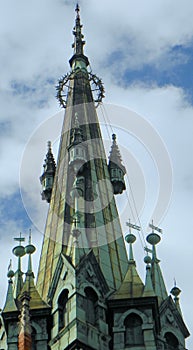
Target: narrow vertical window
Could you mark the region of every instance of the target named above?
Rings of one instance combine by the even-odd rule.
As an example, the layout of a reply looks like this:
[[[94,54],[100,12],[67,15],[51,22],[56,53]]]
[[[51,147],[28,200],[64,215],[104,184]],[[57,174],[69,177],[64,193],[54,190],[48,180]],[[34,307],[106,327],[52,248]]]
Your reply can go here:
[[[95,325],[96,321],[96,305],[98,298],[97,294],[96,293],[92,288],[88,287],[85,289],[86,299],[86,320],[91,324]]]
[[[58,318],[59,326],[59,330],[60,330],[66,326],[67,322],[67,311],[68,293],[69,293],[67,289],[66,289],[64,290],[63,290],[58,299],[58,312],[59,320]]]
[[[125,344],[126,346],[137,345],[143,345],[144,343],[143,333],[142,328],[142,320],[137,314],[131,313],[125,320]]]

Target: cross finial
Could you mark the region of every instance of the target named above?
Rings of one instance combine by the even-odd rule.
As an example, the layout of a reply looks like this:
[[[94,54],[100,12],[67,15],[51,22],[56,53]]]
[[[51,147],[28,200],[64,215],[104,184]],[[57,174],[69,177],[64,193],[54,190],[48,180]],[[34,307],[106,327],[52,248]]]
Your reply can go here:
[[[152,224],[149,224],[149,226],[152,230],[152,232],[153,234],[155,230],[156,231],[160,233],[163,233],[162,229],[154,225],[154,221],[152,219]]]
[[[25,241],[25,239],[26,238],[22,237],[22,233],[20,231],[20,236],[18,238],[14,238],[14,240],[19,242],[19,246],[20,245],[22,244],[20,243]]]
[[[29,229],[29,244],[31,244],[32,236],[31,229]]]

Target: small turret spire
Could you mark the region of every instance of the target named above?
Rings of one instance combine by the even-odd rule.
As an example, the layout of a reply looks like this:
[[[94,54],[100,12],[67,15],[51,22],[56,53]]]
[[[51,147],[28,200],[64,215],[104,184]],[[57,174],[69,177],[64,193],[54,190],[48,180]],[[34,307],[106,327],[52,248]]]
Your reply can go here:
[[[6,299],[5,305],[3,311],[4,312],[17,311],[17,309],[14,298],[13,291],[13,283],[12,279],[14,276],[14,271],[12,269],[12,260],[10,260],[10,263],[8,269],[7,277],[9,278],[8,285],[8,289]]]
[[[176,280],[174,280],[174,286],[170,292],[173,296],[174,297],[174,301],[178,310],[180,313],[181,314],[182,314],[180,306],[179,297],[179,296],[181,292],[181,290],[177,287],[176,282]]]
[[[51,143],[52,142],[48,141],[48,149],[44,163],[43,167],[44,169],[43,173],[40,178],[40,180],[42,187],[42,191],[41,196],[42,194],[42,200],[46,200],[49,204],[50,203],[52,190],[54,179],[56,168],[56,166],[53,154],[52,152]]]
[[[130,232],[125,238],[126,242],[129,243],[129,264],[133,264],[135,265],[134,255],[133,254],[133,250],[132,246],[135,241],[136,241],[136,237],[131,233],[131,229]]]
[[[144,259],[144,261],[146,265],[146,277],[145,286],[143,294],[143,297],[155,296],[155,293],[153,287],[151,276],[151,260],[150,256],[147,255]]]
[[[153,225],[153,221],[152,220],[152,224],[148,225],[152,228],[152,233],[149,234],[146,239],[148,243],[152,245],[152,253],[151,272],[152,282],[154,290],[155,293],[158,298],[159,303],[166,299],[168,295],[167,292],[164,281],[163,277],[159,263],[160,263],[160,261],[157,257],[156,249],[156,245],[160,242],[161,238],[158,234],[153,231],[157,231],[161,233],[162,233],[162,230],[157,227]]]
[[[31,228],[29,231],[29,243],[25,248],[25,253],[29,255],[28,262],[28,269],[26,275],[27,276],[34,278],[34,276],[32,268],[32,260],[31,256],[35,251],[36,250],[35,246],[31,244]]]
[[[118,146],[116,140],[116,135],[114,134],[113,133],[112,138],[113,142],[112,145],[109,158],[109,163],[108,167],[109,169],[110,177],[114,192],[114,194],[121,194],[126,188],[124,178],[125,173],[126,175],[126,170],[123,164],[122,165],[122,160]]]

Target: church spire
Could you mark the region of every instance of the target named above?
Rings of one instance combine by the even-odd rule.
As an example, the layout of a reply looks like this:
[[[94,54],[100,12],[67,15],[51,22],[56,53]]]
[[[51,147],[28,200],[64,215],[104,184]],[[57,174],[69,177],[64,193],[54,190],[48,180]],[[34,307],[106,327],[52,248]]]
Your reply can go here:
[[[104,96],[104,90],[101,80],[87,70],[88,60],[83,51],[84,44],[80,19],[79,7],[76,7],[77,14],[74,32],[75,39],[74,48],[74,54],[70,61],[71,71],[60,80],[57,89],[57,96],[61,104],[65,109],[65,117],[60,142],[57,167],[53,186],[44,238],[37,283],[38,289],[42,296],[46,301],[60,254],[67,256],[77,264],[79,252],[77,246],[83,248],[81,254],[87,252],[92,249],[110,288],[116,290],[124,279],[128,265],[127,255],[112,187],[110,183],[110,176],[99,123],[96,108]],[[76,218],[80,221],[78,229],[81,233],[78,238],[73,237],[73,223]]]

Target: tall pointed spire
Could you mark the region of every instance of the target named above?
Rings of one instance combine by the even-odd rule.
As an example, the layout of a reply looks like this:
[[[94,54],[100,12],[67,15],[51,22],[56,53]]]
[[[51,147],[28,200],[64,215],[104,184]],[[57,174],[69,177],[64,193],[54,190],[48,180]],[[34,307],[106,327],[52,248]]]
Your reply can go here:
[[[66,350],[79,349],[111,350],[124,349],[185,349],[185,339],[189,333],[179,312],[179,289],[175,285],[171,292],[175,299],[168,297],[156,252],[156,245],[160,240],[160,236],[153,232],[162,230],[151,224],[152,232],[146,239],[153,247],[152,251],[145,247],[146,252],[152,252],[152,259],[147,255],[144,260],[147,265],[145,287],[139,276],[133,252],[133,245],[136,238],[131,232],[131,228],[140,231],[140,227],[129,222],[129,233],[125,238],[129,246],[129,260],[127,255],[116,205],[114,195],[121,193],[124,188],[124,171],[115,135],[113,133],[113,142],[108,167],[96,110],[97,104],[101,102],[103,95],[102,81],[87,70],[88,60],[84,54],[83,48],[84,44],[80,19],[79,6],[76,11],[74,54],[71,60],[71,72],[60,80],[58,88],[58,97],[62,106],[66,109],[60,141],[57,168],[52,156],[51,144],[48,145],[48,152],[42,177],[42,185],[49,186],[49,166],[55,174],[50,193],[48,214],[39,266],[37,285],[35,285],[31,257],[35,250],[31,240],[31,231],[29,237],[29,244],[24,248],[21,244],[23,238],[16,239],[20,244],[13,250],[18,259],[18,269],[14,275],[10,265],[8,274],[9,284],[5,307],[2,313],[4,326],[0,324],[0,348],[25,350],[38,349]],[[24,253],[28,254],[28,265],[24,285],[21,270],[21,258]],[[12,279],[15,274],[15,299],[13,292]],[[94,97],[93,92],[99,88],[98,98]],[[67,88],[67,93],[62,89]]]
[[[46,301],[48,293],[60,254],[71,256],[73,242],[77,244],[72,235],[74,218],[78,215],[80,222],[78,244],[85,252],[92,249],[110,288],[117,289],[123,280],[128,266],[128,260],[119,219],[112,188],[110,184],[110,176],[100,129],[95,103],[101,102],[104,91],[101,80],[87,71],[88,60],[83,51],[84,44],[80,19],[79,8],[76,7],[77,14],[74,32],[75,37],[74,54],[70,61],[71,72],[59,81],[57,96],[62,106],[66,109],[63,127],[61,135],[57,166],[46,226],[37,282],[38,290]],[[93,89],[99,91],[96,99],[93,95]],[[63,91],[66,86],[69,88],[67,94]],[[97,87],[92,88],[91,82]]]

